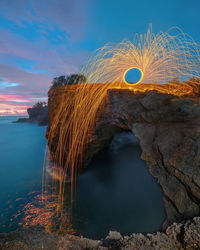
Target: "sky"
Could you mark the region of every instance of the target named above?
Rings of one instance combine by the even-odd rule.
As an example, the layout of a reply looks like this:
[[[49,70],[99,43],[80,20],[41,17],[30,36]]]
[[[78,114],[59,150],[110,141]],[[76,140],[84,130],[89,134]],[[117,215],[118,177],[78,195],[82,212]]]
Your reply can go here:
[[[157,33],[161,31],[166,31],[173,26],[177,26],[193,37],[196,42],[200,43],[200,20],[199,16],[200,4],[200,0],[98,0],[0,0],[0,115],[26,115],[26,109],[38,101],[47,101],[47,94],[53,78],[60,75],[67,75],[71,73],[78,73],[90,54],[94,51],[108,42],[119,42],[126,38],[131,40],[135,33],[146,33],[151,23],[153,33]]]

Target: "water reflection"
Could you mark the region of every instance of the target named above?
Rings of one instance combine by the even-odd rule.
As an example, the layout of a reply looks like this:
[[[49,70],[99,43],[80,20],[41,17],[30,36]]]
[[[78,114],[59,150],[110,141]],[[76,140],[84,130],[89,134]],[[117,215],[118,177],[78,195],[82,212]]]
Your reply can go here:
[[[159,186],[150,174],[146,166],[145,162],[140,159],[141,151],[136,138],[130,132],[125,132],[115,136],[112,141],[109,148],[98,154],[92,161],[85,172],[77,179],[77,192],[71,207],[70,202],[70,183],[67,183],[64,208],[62,215],[57,209],[57,195],[52,195],[52,181],[51,168],[47,170],[47,181],[48,185],[42,201],[41,178],[42,165],[40,164],[39,174],[35,180],[32,178],[32,182],[37,184],[36,186],[32,185],[32,191],[24,195],[22,191],[20,195],[14,193],[15,201],[8,203],[7,210],[13,213],[9,212],[10,227],[6,226],[5,231],[22,227],[28,227],[38,225],[44,227],[47,232],[52,232],[69,233],[98,239],[107,235],[109,230],[116,230],[125,235],[135,232],[153,232],[161,229],[165,216],[165,211],[162,197],[162,193]],[[31,131],[37,127],[28,128]],[[3,225],[0,230],[4,231]],[[23,185],[19,188],[22,190]],[[53,173],[56,173],[55,168]]]

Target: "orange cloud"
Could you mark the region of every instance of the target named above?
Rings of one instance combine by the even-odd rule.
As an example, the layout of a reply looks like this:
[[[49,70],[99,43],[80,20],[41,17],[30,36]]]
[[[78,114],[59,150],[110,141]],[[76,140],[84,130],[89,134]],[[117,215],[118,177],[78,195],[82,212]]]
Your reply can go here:
[[[18,116],[16,115],[27,115],[27,108],[29,108],[32,106],[24,105],[18,105],[8,104],[4,104],[0,103],[0,116],[14,115]]]
[[[14,105],[11,103],[6,104],[2,103],[0,103],[0,116],[17,115],[15,116],[23,115],[27,115],[27,108],[29,108],[32,106],[26,105]]]
[[[27,108],[31,107],[32,105],[31,100],[20,95],[16,95],[0,94],[0,116],[15,115],[17,116],[22,115],[27,115]],[[30,103],[30,105],[26,104],[29,103]]]

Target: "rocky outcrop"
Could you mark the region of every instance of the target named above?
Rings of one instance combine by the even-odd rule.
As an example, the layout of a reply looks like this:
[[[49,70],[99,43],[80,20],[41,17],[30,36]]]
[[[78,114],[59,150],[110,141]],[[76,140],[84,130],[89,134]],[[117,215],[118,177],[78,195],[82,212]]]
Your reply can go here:
[[[172,226],[168,227],[165,233],[147,234],[148,235],[137,234],[133,234],[129,236],[122,237],[119,232],[110,232],[108,236],[104,239],[98,240],[94,240],[71,235],[64,235],[64,236],[53,233],[49,234],[40,228],[32,228],[20,230],[6,234],[0,234],[0,249],[5,250],[5,249],[10,250],[25,250],[29,249],[36,250],[52,250],[56,249],[63,250],[61,249],[74,250],[84,250],[88,249],[101,250],[134,250],[141,249],[147,250],[160,249],[164,250],[175,249],[200,249],[200,217],[196,217],[191,220],[184,223],[185,224],[178,223],[174,223]]]
[[[36,123],[40,126],[43,126],[48,125],[48,106],[46,105],[42,105],[43,104],[39,105],[34,105],[32,108],[28,108],[27,111],[29,118],[20,118],[15,122],[19,123],[28,122],[32,123]]]
[[[124,130],[131,131],[139,140],[142,151],[141,158],[146,161],[148,167],[150,172],[160,185],[163,191],[163,195],[169,224],[186,219],[192,218],[200,214],[200,123],[200,106],[197,100],[191,96],[178,97],[173,95],[165,94],[154,91],[148,91],[144,93],[139,92],[135,93],[127,89],[110,89],[107,94],[104,104],[104,111],[98,113],[93,138],[84,161],[88,162],[95,154],[108,145],[115,134]],[[72,99],[76,91],[58,88],[57,90],[49,92],[49,107],[50,127],[62,96],[70,93]]]
[[[95,128],[94,139],[90,147],[88,156],[89,160],[98,150],[106,145],[118,130],[130,130],[139,140],[142,151],[141,158],[146,161],[148,167],[150,172],[160,185],[163,191],[166,210],[169,223],[186,219],[199,215],[200,193],[200,107],[195,99],[188,97],[181,98],[171,95],[158,93],[153,91],[141,94],[134,94],[130,91],[126,90],[109,90],[108,95],[107,102],[103,113],[99,115]]]

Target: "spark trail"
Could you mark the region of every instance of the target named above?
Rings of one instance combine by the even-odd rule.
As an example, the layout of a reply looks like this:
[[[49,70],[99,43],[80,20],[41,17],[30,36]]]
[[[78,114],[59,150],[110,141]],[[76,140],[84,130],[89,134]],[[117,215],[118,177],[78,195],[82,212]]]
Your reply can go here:
[[[183,82],[179,84],[171,82],[175,78],[185,81],[189,78],[199,78],[200,74],[199,70],[200,66],[200,56],[199,45],[192,40],[188,35],[179,30],[176,35],[170,35],[171,30],[165,33],[161,32],[155,36],[149,29],[146,35],[136,35],[132,42],[125,40],[117,44],[108,44],[98,50],[90,57],[79,74],[86,76],[87,82],[76,85],[76,92],[73,97],[70,91],[71,86],[65,86],[69,93],[68,95],[63,95],[53,121],[48,132],[48,146],[53,152],[53,157],[55,164],[57,178],[53,183],[59,187],[58,203],[62,208],[63,197],[65,190],[65,182],[69,176],[71,179],[71,190],[73,194],[74,182],[78,173],[81,169],[85,155],[92,139],[97,113],[103,112],[105,99],[107,95],[107,90],[115,88],[124,89],[128,89],[134,92],[138,91],[143,92],[153,90],[178,96],[191,94],[199,91],[198,84]],[[142,82],[135,84],[128,84],[125,80],[125,72],[132,68],[137,68],[141,70],[142,74]],[[54,145],[57,145],[55,149]]]

